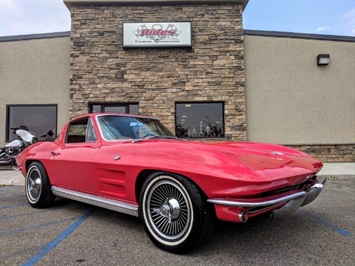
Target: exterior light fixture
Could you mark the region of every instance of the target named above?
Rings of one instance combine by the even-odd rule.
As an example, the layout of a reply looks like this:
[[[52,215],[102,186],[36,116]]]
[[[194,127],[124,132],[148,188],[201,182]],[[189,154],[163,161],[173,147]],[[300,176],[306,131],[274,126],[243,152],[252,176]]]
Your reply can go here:
[[[328,65],[330,61],[330,55],[328,54],[319,54],[317,57],[317,65],[319,66],[324,65]]]

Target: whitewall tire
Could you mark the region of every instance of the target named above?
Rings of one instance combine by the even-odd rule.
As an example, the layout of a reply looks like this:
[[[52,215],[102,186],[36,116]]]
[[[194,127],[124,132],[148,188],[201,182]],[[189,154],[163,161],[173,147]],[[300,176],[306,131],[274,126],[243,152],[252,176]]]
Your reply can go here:
[[[179,253],[184,253],[192,250],[202,242],[209,234],[213,225],[213,211],[203,195],[196,186],[196,185],[186,178],[178,175],[165,173],[152,173],[146,180],[142,188],[140,196],[140,217],[144,224],[145,230],[153,243],[162,249],[170,252]]]
[[[30,205],[35,208],[43,208],[51,206],[53,204],[55,197],[52,192],[50,183],[45,169],[41,163],[37,162],[34,162],[29,166],[25,180],[25,190],[27,199]]]

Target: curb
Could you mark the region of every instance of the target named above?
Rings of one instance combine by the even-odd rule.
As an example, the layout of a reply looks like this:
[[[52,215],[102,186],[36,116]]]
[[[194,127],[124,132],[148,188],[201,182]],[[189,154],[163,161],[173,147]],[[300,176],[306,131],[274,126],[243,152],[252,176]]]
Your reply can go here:
[[[326,181],[340,181],[351,180],[355,180],[355,175],[318,175],[318,177],[325,178],[328,180]]]

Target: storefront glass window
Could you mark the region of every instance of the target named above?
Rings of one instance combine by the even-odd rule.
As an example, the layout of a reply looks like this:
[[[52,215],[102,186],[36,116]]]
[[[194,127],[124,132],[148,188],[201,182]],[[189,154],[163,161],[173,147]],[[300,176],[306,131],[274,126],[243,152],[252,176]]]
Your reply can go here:
[[[16,134],[14,134],[12,128],[23,126],[27,127],[30,132],[40,140],[41,135],[45,135],[51,129],[55,136],[57,133],[57,105],[8,105],[7,108],[6,142],[11,141],[18,138]]]
[[[176,123],[175,127],[176,135],[177,137],[186,138],[220,138],[224,137],[224,120],[223,116],[224,112],[224,105],[222,102],[204,103],[187,102],[185,103],[176,103],[176,115],[175,119]]]
[[[93,113],[116,113],[129,114],[133,114],[138,115],[139,109],[138,103],[122,104],[119,103],[115,104],[110,103],[108,104],[103,103],[100,103],[96,104],[90,104],[90,112]]]

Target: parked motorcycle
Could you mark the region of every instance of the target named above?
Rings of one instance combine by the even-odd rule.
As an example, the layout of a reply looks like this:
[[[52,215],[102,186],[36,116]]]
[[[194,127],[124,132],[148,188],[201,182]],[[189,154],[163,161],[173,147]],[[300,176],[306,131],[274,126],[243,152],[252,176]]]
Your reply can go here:
[[[4,148],[0,149],[0,166],[16,166],[16,162],[15,159],[17,156],[19,154],[26,148],[31,145],[37,142],[37,138],[29,132],[28,128],[25,126],[22,126],[14,128],[9,128],[14,131],[12,132],[18,136],[18,139],[14,140],[7,144],[6,144]]]

